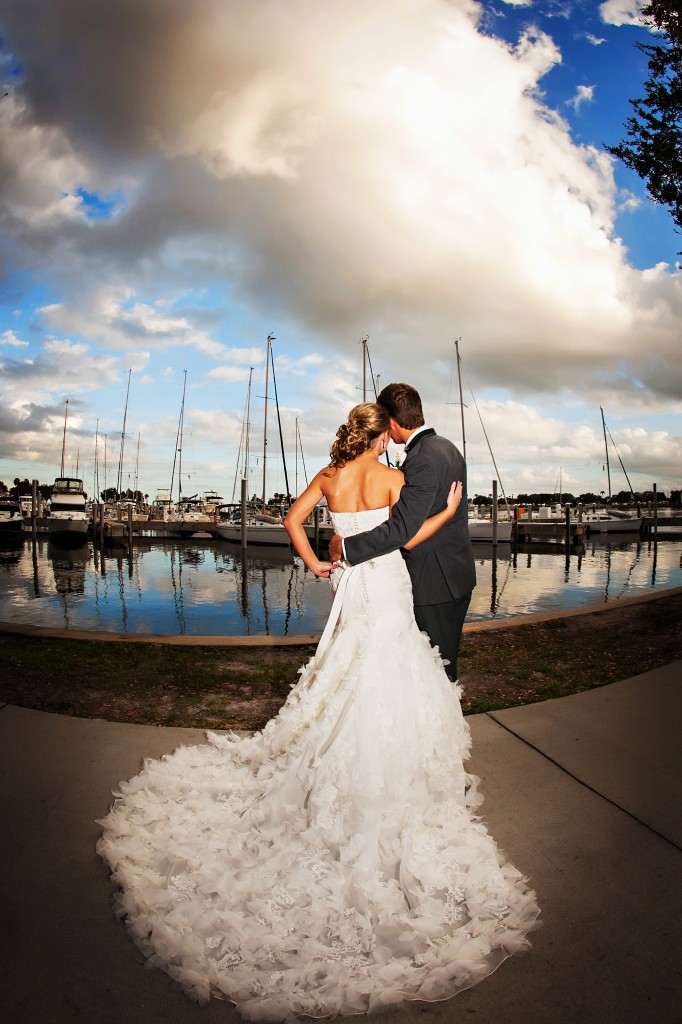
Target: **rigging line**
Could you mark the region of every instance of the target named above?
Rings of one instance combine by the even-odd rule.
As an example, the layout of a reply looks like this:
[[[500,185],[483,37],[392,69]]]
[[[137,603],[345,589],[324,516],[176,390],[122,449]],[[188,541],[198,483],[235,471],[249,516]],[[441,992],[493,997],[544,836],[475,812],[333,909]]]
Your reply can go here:
[[[630,489],[631,494],[634,500],[634,491],[631,484],[630,480],[626,471],[618,449],[612,436],[610,431],[607,427],[606,429],[609,437],[618,457],[621,467],[622,468]]]
[[[298,443],[300,452],[304,475],[307,487],[309,483],[302,445],[300,430],[298,423],[297,422]]]
[[[465,377],[470,391],[488,447],[502,493],[505,505],[509,514],[511,515],[511,510],[504,488],[488,436],[477,402],[466,371],[464,370]]]
[[[282,427],[275,372],[274,357],[271,345],[270,347],[270,353],[272,369],[273,384],[280,440],[283,467],[285,480],[286,496],[287,500],[291,498],[289,487],[288,477],[283,438]]]
[[[369,349],[368,345],[366,344],[365,348],[368,364],[369,366],[373,392],[374,392],[375,402],[377,398],[377,393],[375,377],[373,371]]]
[[[375,376],[374,376],[368,344],[368,339],[365,339],[365,352],[370,371],[371,383],[372,381],[372,387],[376,401],[378,397],[377,393]],[[387,466],[391,467],[390,459],[386,450],[385,455]]]

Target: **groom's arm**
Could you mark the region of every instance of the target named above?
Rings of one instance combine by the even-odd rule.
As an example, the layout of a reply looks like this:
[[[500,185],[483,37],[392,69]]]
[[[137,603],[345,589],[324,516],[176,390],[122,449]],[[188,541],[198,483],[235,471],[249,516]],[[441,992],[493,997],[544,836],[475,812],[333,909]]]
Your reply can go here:
[[[433,468],[428,464],[421,463],[408,468],[408,476],[401,491],[399,499],[393,507],[389,519],[372,530],[344,539],[345,557],[350,564],[356,564],[400,548],[416,534],[424,522],[435,510],[433,506],[439,487],[437,476]]]

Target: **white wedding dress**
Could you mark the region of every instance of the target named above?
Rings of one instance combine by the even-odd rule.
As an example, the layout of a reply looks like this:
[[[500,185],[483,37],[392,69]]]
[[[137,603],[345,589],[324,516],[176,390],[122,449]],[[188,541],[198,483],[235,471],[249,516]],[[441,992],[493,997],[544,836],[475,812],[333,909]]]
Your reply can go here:
[[[143,952],[201,1002],[212,995],[232,1000],[246,1019],[279,1020],[299,1014],[321,1017],[374,1011],[410,1000],[442,1000],[482,980],[510,954],[525,947],[539,911],[522,875],[502,858],[476,811],[476,779],[464,771],[470,736],[455,689],[413,617],[410,580],[399,551],[343,571],[325,635],[277,717],[253,737],[209,734],[207,744],[180,748],[171,755],[147,761],[139,775],[121,785],[98,846],[120,888],[118,909]],[[345,536],[371,528],[388,517],[388,509],[333,514],[336,531]]]

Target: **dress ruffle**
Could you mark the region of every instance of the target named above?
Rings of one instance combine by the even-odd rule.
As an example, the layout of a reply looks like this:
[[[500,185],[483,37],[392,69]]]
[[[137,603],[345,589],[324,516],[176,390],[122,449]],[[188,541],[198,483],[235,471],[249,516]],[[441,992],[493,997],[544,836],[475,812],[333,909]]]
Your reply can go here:
[[[512,953],[525,947],[540,910],[522,875],[503,858],[476,812],[480,802],[476,778],[464,771],[471,738],[456,689],[447,678],[438,655],[414,623],[409,580],[399,552],[357,567],[345,584],[331,641],[308,662],[279,715],[254,737],[208,734],[208,744],[178,749],[159,760],[147,760],[139,775],[121,785],[97,848],[120,888],[117,905],[140,949],[201,1003],[212,995],[232,1000],[246,1019],[275,1021],[298,1015],[318,1017],[371,1012],[412,1000],[441,1000],[480,981]],[[357,513],[351,525],[365,530],[373,513]],[[349,523],[334,521],[340,533]]]

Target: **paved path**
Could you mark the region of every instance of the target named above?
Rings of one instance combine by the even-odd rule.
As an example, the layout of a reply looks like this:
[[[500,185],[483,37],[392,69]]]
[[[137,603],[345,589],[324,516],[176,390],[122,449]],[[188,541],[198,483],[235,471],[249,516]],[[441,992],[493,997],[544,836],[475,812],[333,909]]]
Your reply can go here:
[[[381,1024],[415,1024],[425,1016],[459,1024],[675,1024],[682,1019],[682,816],[679,724],[682,719],[682,661],[664,668],[584,694],[470,718],[474,742],[471,768],[483,778],[484,815],[496,840],[532,880],[542,906],[544,927],[533,935],[533,951],[509,960],[487,981],[445,1003],[417,1006],[381,1015]],[[162,972],[144,970],[142,957],[110,911],[110,878],[93,849],[99,832],[95,819],[106,813],[115,783],[136,773],[144,756],[158,756],[182,743],[203,742],[201,731],[126,725],[62,717],[5,705],[0,708],[0,876],[3,890],[0,959],[0,1013],[5,1024],[234,1024],[239,1019],[230,1004],[213,1000],[203,1008],[190,1002]]]

